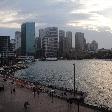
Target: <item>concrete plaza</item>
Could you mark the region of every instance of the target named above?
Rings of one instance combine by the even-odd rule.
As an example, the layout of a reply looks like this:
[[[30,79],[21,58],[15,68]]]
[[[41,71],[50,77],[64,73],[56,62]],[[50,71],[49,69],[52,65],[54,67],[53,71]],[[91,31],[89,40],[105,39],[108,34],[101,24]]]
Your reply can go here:
[[[56,98],[53,98],[53,102],[52,103],[52,98],[46,93],[40,93],[39,97],[36,93],[36,95],[35,98],[31,90],[25,88],[21,88],[17,86],[16,88],[16,92],[15,94],[11,94],[10,90],[9,81],[9,80],[4,84],[5,86],[5,90],[1,92],[0,93],[0,112],[78,112],[77,104],[73,103],[70,105],[67,101]],[[91,109],[80,105],[79,110],[79,112],[95,112],[95,111]],[[24,109],[24,102],[27,101],[30,103],[30,104],[27,110]]]

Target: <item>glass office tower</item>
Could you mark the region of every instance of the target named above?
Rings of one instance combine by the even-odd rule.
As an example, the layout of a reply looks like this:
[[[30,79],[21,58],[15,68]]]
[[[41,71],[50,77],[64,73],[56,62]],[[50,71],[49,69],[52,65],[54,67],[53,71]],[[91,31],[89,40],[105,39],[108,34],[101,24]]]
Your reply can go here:
[[[35,52],[35,23],[33,22],[26,22],[27,23],[23,23],[21,26],[21,55],[28,56],[34,56]]]

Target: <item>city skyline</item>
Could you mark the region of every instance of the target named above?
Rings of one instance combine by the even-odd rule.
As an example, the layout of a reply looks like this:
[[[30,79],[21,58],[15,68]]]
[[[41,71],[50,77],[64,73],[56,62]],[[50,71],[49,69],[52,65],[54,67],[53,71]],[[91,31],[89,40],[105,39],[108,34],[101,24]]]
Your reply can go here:
[[[8,35],[12,37],[10,38],[14,38],[14,35],[15,31],[20,30],[20,28],[21,24],[25,22],[30,21],[36,22],[36,35],[38,35],[38,29],[47,27],[51,26],[58,27],[59,29],[71,31],[73,32],[73,42],[74,44],[75,36],[75,32],[83,32],[85,35],[86,40],[87,38],[87,42],[89,42],[92,40],[96,40],[99,44],[99,48],[112,48],[112,44],[111,46],[112,40],[112,30],[111,11],[112,1],[108,0],[107,1],[103,0],[98,0],[100,1],[94,0],[90,0],[92,1],[86,0],[79,0],[81,1],[75,0],[52,0],[54,1],[48,0],[41,0],[35,1],[27,0],[21,1],[23,0],[1,0],[0,3],[0,30],[0,35]]]

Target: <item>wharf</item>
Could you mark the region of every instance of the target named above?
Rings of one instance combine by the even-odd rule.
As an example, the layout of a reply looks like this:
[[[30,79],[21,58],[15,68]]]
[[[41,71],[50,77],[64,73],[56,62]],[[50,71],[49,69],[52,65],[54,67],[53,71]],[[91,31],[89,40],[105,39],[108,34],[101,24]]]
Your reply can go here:
[[[84,99],[86,96],[87,95],[83,92],[76,91],[75,99],[74,96],[74,91],[69,89],[65,88],[56,87],[51,85],[44,85],[37,83],[37,87],[40,87],[42,91],[41,90],[40,95],[37,95],[37,92],[35,98],[32,91],[32,89],[34,85],[31,85],[34,83],[27,80],[23,80],[15,78],[14,77],[14,72],[20,69],[23,69],[27,67],[28,66],[15,66],[11,67],[7,67],[8,69],[5,68],[1,69],[0,75],[1,73],[2,75],[0,76],[0,85],[2,81],[5,88],[5,90],[1,92],[0,90],[0,112],[112,112],[106,107],[101,106],[101,107],[94,106],[90,105],[84,103]],[[15,80],[16,84],[16,94],[11,94],[10,89],[10,82],[12,82],[12,80]],[[24,102],[27,101],[31,104],[30,105],[27,111],[25,110],[24,109]],[[5,83],[3,80],[3,79],[1,76],[6,76],[8,79]],[[53,94],[51,94],[51,91],[53,91]],[[79,111],[78,109],[79,106]]]
[[[8,80],[4,82],[4,91],[0,92],[0,112],[74,112],[78,112],[77,104],[75,103],[69,104],[71,103],[69,103],[65,100],[63,100],[59,98],[53,97],[53,99],[49,96],[47,92],[44,91],[46,91],[45,87],[44,90],[38,95],[37,93],[34,98],[34,96],[31,90],[32,89],[25,88],[27,87],[22,87],[21,89],[21,87],[17,85],[16,88],[16,92],[15,94],[11,94],[10,89],[10,84],[11,80],[9,78]],[[84,105],[79,105],[79,112],[97,112],[99,111],[95,111],[95,110],[88,107],[82,106]],[[27,111],[24,108],[24,102],[27,101],[30,103],[28,110],[27,108]],[[3,80],[0,76],[0,82],[3,82],[2,80]],[[59,89],[58,92],[59,94]]]

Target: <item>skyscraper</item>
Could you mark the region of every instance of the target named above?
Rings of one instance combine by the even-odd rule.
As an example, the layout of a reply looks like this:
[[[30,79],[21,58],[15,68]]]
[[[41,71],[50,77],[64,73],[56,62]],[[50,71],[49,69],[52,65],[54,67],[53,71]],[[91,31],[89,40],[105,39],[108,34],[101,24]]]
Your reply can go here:
[[[39,29],[39,36],[41,47],[42,49],[42,40],[45,34],[44,29]]]
[[[41,43],[42,39],[39,37],[38,36],[35,40],[36,50],[36,58],[41,58],[42,56],[42,44]]]
[[[84,33],[78,32],[76,32],[75,37],[75,48],[77,57],[83,57],[85,53],[86,49],[86,39],[84,37]]]
[[[11,39],[10,42],[10,52],[15,53],[13,52],[15,52],[15,39]],[[10,54],[11,54],[12,53],[10,53]]]
[[[58,47],[58,28],[56,27],[48,27],[44,29],[44,37],[42,39],[42,48],[43,56],[46,57],[57,57]]]
[[[27,23],[23,23],[21,26],[21,54],[24,55],[28,56],[33,55],[34,55],[35,51],[35,23],[33,22],[25,22]]]
[[[19,49],[21,46],[21,32],[17,31],[15,33],[15,50]]]
[[[44,29],[39,29],[39,37],[42,38],[44,37],[45,33],[44,34]]]
[[[12,44],[10,42],[10,36],[0,36],[0,65],[9,65],[10,64],[11,65],[12,64],[14,59],[15,59],[15,54],[14,53]]]
[[[87,45],[87,51],[90,52],[94,53],[97,52],[98,48],[98,44],[94,39],[91,43],[87,43],[86,47]]]
[[[10,36],[0,36],[0,57],[4,58],[8,57],[8,53],[10,48]]]
[[[72,48],[72,32],[71,31],[67,31],[66,34],[67,41],[67,45],[69,50]]]
[[[84,33],[78,32],[76,32],[75,37],[75,49],[78,51],[85,51],[86,49],[86,39],[84,37]]]
[[[21,53],[21,32],[17,31],[15,33],[15,46],[16,56],[20,55],[19,56],[22,54]]]
[[[71,31],[67,31],[66,34],[65,38],[64,39],[64,56],[65,58],[69,58],[70,57],[70,53],[72,48],[72,32]]]
[[[59,57],[63,57],[64,49],[64,43],[65,35],[65,31],[63,30],[59,30]]]
[[[90,45],[90,47],[91,51],[96,52],[98,49],[98,43],[94,40],[93,40]]]

